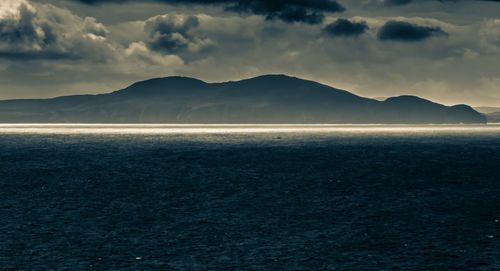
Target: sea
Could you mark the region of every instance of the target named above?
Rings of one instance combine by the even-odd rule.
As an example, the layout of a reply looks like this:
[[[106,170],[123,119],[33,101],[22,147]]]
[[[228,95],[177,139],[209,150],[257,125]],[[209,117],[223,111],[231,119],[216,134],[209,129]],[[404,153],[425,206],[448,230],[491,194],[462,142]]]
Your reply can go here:
[[[474,125],[207,125],[72,124],[0,124],[0,270],[500,270],[500,124]]]

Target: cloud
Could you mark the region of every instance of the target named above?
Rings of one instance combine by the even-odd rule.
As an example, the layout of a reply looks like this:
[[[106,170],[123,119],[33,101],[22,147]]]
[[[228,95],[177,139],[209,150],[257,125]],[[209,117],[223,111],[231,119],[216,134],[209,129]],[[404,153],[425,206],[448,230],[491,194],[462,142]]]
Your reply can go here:
[[[148,0],[151,1],[169,4],[183,4],[188,5],[192,4],[205,5],[221,5],[225,7],[225,10],[240,13],[248,13],[265,16],[266,20],[273,20],[277,19],[288,23],[299,22],[310,24],[318,24],[324,21],[324,12],[341,12],[346,9],[335,0],[249,0]],[[140,2],[136,0],[73,0],[91,5],[96,4],[111,3]]]
[[[135,81],[156,77],[179,75],[196,77],[209,82],[235,80],[267,73],[284,73],[319,81],[366,96],[387,96],[410,93],[438,99],[444,102],[466,102],[468,98],[475,103],[488,102],[487,95],[493,93],[496,80],[483,84],[477,84],[479,78],[497,78],[500,49],[500,23],[492,7],[499,3],[460,0],[456,3],[448,2],[445,9],[439,0],[414,0],[413,4],[383,8],[382,1],[372,0],[373,5],[367,5],[368,0],[338,1],[349,5],[349,13],[342,17],[349,23],[341,23],[336,14],[318,13],[327,16],[324,24],[314,25],[303,23],[288,24],[276,16],[273,21],[265,16],[241,16],[237,12],[249,11],[224,12],[222,8],[230,8],[229,1],[221,1],[216,5],[182,6],[164,5],[159,2],[136,1],[130,4],[86,5],[72,1],[48,0],[15,1],[0,0],[0,21],[2,25],[0,47],[0,79],[2,86],[0,98],[45,97],[71,94],[100,93],[119,89]],[[432,34],[418,34],[426,42],[380,42],[377,35],[388,21],[406,22]],[[464,95],[474,89],[484,89],[485,93],[474,99]],[[440,31],[426,31],[427,27],[449,33],[449,38],[428,38],[440,35]],[[368,27],[360,35],[355,26],[363,21]],[[427,80],[437,83],[416,85]],[[356,38],[329,38],[350,35]],[[413,41],[421,39],[413,37],[402,41]],[[392,34],[391,40],[402,40]]]
[[[412,2],[412,0],[386,0],[382,3],[388,6],[393,6],[404,5],[408,4]]]
[[[152,73],[161,74],[166,70],[171,70],[174,68],[180,67],[184,65],[184,61],[176,55],[170,54],[164,54],[157,52],[151,51],[144,42],[133,42],[124,50],[122,55],[115,67],[117,70],[126,74],[137,74],[137,70],[138,66],[142,70]],[[161,72],[155,71],[159,69],[163,70]]]
[[[423,26],[406,22],[400,21],[388,21],[381,27],[378,33],[378,38],[383,41],[392,40],[392,41],[409,42],[416,42],[424,40],[434,36],[447,36],[448,34],[439,27],[435,27]]]
[[[40,50],[48,46],[54,42],[54,36],[52,30],[48,24],[37,24],[35,21],[36,14],[34,8],[25,1],[8,1],[0,6],[1,9],[9,7],[2,15],[0,18],[0,40],[2,49],[10,49],[18,51],[33,50]]]
[[[24,0],[6,0],[0,6],[0,51],[0,58],[15,59],[75,59],[86,58],[103,60],[107,58],[109,47],[106,40],[107,29],[93,18],[88,17],[84,19],[73,14],[69,11],[50,5],[34,5]]]
[[[144,29],[149,36],[149,39],[146,43],[149,48],[154,51],[170,54],[179,54],[188,53],[190,58],[195,58],[195,54],[199,53],[212,47],[213,43],[210,39],[201,37],[199,33],[195,33],[196,28],[199,26],[199,20],[197,16],[192,16],[172,14],[166,14],[151,18],[146,21]]]
[[[335,37],[341,36],[346,37],[358,36],[364,33],[369,27],[364,21],[360,22],[352,22],[346,19],[339,18],[334,22],[329,24],[323,28],[323,32],[330,36]]]
[[[489,51],[494,52],[498,52],[500,49],[500,19],[488,19],[483,22],[479,30],[479,34],[480,40],[482,46]]]
[[[93,34],[97,36],[106,37],[109,31],[107,29],[103,24],[97,22],[95,18],[89,17],[84,18],[83,27],[84,32],[91,34]]]
[[[437,2],[500,2],[500,0],[421,0],[417,1],[411,0],[371,0],[372,2],[376,2],[385,6],[401,6],[406,5],[412,3],[420,3],[432,1]]]

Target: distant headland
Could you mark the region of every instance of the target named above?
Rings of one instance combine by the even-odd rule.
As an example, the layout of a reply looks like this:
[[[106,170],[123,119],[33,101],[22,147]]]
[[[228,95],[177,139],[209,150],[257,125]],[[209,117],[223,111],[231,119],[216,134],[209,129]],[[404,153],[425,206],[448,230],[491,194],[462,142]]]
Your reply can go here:
[[[49,99],[0,100],[0,122],[5,123],[170,123],[203,124],[279,124],[425,124],[487,123],[486,116],[466,105],[447,106],[414,96],[391,97],[381,101],[355,95],[349,92],[315,82],[284,75],[264,75],[259,77],[233,82],[207,83],[197,79],[177,76],[152,79],[135,83],[129,87],[106,94],[65,96]]]

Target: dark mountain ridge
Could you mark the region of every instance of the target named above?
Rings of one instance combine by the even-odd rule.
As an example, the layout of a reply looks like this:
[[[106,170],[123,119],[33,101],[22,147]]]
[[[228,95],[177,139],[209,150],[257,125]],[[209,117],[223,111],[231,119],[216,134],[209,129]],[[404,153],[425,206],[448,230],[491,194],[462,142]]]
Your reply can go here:
[[[216,124],[229,123],[354,123],[406,124],[431,123],[486,123],[485,117],[467,105],[446,106],[413,96],[392,97],[382,101],[361,97],[346,91],[330,87],[316,82],[283,75],[265,75],[249,79],[220,83],[207,83],[197,79],[177,76],[152,79],[135,83],[124,89],[107,94],[66,96],[48,99],[5,100],[0,102],[0,122],[6,123],[25,122],[58,123],[212,123]]]

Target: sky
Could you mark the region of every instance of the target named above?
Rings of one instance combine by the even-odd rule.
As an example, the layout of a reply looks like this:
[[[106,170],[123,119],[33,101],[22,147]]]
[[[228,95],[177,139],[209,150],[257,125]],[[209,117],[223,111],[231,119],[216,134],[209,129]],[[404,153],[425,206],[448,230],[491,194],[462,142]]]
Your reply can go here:
[[[139,80],[177,75],[193,77],[209,82],[233,81],[266,74],[283,74],[316,81],[366,97],[386,97],[406,94],[415,95],[449,105],[465,103],[474,106],[500,106],[500,1],[471,0],[281,0],[86,0],[0,0],[0,99],[41,98],[65,95],[105,93],[121,89]]]

